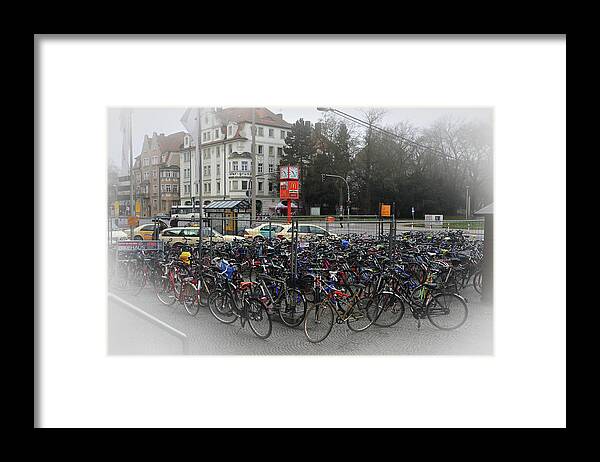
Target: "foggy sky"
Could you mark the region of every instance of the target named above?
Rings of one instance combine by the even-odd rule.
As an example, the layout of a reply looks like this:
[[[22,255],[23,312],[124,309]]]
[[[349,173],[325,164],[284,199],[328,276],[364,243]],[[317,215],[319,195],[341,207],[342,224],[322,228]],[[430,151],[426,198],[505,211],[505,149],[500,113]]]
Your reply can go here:
[[[445,115],[450,114],[467,121],[482,121],[492,124],[492,108],[385,108],[387,112],[379,126],[393,125],[400,122],[408,122],[415,127],[426,127],[439,118]],[[145,134],[152,136],[153,132],[168,134],[186,130],[179,121],[186,108],[141,108],[133,110],[133,133],[132,138],[134,159],[140,152]],[[119,129],[119,109],[110,108],[108,112],[108,142],[109,158],[118,168],[121,164],[121,137]],[[267,106],[273,113],[283,113],[284,120],[293,123],[300,118],[316,123],[324,114],[312,107],[281,107]],[[362,110],[366,108],[335,107],[337,109],[364,120],[364,116]]]

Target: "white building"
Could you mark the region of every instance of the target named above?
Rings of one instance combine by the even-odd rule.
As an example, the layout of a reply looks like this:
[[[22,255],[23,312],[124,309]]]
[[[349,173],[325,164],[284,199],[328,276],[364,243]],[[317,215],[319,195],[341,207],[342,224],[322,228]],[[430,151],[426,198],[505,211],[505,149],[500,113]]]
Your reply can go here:
[[[203,168],[202,182],[199,182],[199,165],[195,155],[195,144],[189,135],[185,135],[180,158],[180,204],[187,205],[198,202],[199,187],[202,187],[203,201],[205,205],[214,200],[235,199],[248,199],[247,192],[251,190],[250,182],[251,178],[252,108],[212,108],[203,110],[201,114],[201,148]],[[284,120],[281,114],[276,114],[265,108],[257,108],[255,123],[257,129],[255,138],[256,148],[257,198],[257,209],[267,214],[279,201],[276,185],[278,168],[286,138],[291,129],[292,125]]]

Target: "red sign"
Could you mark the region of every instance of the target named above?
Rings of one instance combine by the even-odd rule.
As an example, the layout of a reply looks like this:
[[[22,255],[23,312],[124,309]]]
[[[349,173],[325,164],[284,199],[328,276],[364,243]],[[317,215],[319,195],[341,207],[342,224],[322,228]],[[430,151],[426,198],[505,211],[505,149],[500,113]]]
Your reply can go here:
[[[299,195],[299,180],[287,180],[285,181],[281,181],[279,190],[280,192],[280,199],[298,199]]]

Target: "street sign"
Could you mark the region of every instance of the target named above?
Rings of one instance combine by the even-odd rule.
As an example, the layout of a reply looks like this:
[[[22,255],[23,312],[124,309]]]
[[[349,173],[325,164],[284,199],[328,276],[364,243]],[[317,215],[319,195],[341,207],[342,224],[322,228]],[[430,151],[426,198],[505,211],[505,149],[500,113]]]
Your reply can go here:
[[[119,216],[119,203],[120,202],[116,201],[114,203],[114,216],[117,217]]]
[[[327,222],[330,223],[335,222],[335,217],[333,216],[328,216],[326,219]]]
[[[128,226],[131,227],[137,227],[139,224],[139,218],[134,216],[129,216],[128,219]]]
[[[136,215],[140,214],[141,212],[141,201],[138,199],[135,204],[135,209]]]
[[[391,205],[385,204],[381,204],[381,211],[380,213],[382,217],[390,217],[391,215]]]

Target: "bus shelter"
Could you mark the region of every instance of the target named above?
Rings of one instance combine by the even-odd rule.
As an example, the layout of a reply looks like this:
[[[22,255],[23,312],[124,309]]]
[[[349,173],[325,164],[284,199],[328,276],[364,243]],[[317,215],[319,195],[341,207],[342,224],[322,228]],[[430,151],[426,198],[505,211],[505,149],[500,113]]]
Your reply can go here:
[[[209,224],[214,230],[224,234],[238,234],[246,228],[250,227],[251,219],[251,205],[249,201],[244,199],[240,200],[224,200],[214,201],[204,207],[204,213]]]

